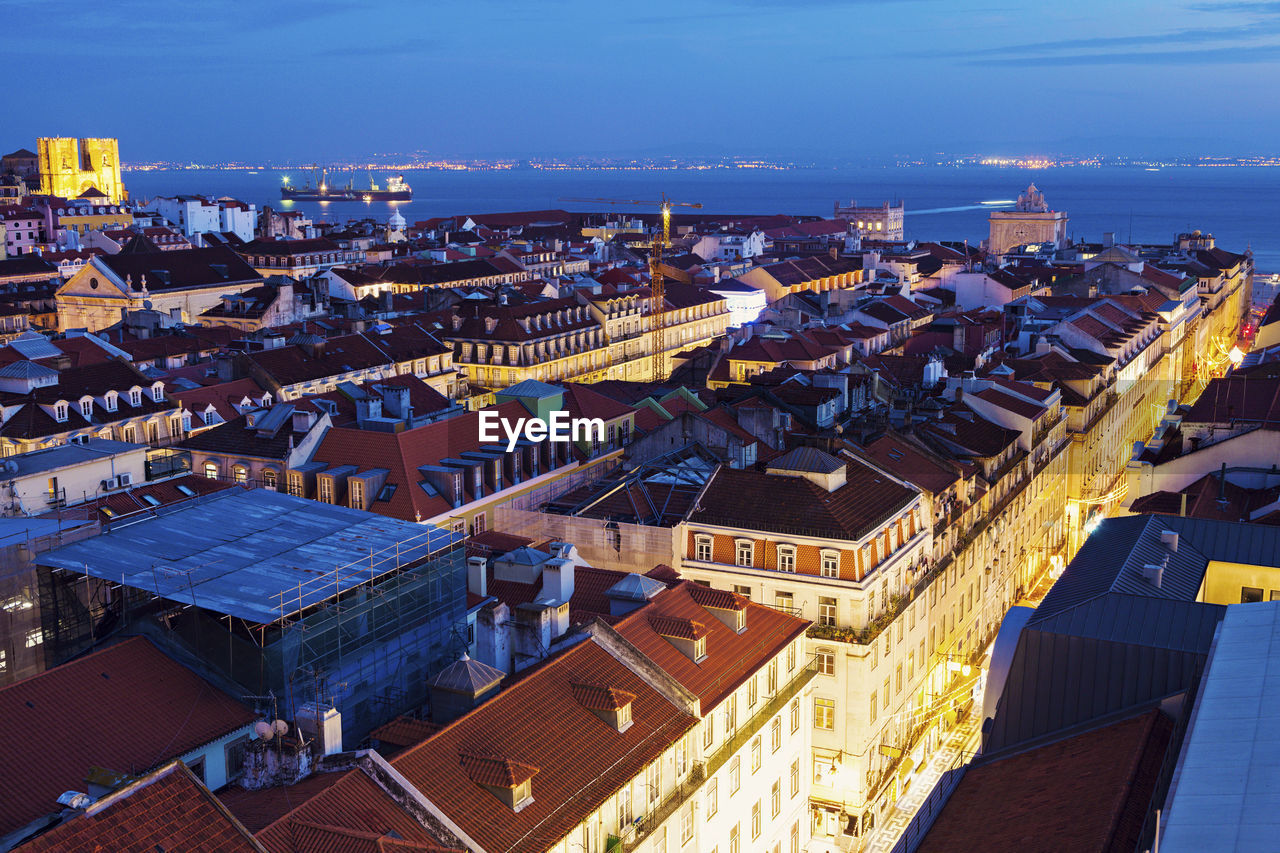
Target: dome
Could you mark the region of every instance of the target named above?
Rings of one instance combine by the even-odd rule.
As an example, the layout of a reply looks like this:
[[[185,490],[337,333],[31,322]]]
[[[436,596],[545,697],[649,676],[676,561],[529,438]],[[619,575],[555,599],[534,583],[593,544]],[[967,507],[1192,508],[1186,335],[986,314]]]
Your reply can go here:
[[[388,222],[390,228],[394,230],[402,230],[407,224],[405,219],[398,210],[392,212],[392,214]]]

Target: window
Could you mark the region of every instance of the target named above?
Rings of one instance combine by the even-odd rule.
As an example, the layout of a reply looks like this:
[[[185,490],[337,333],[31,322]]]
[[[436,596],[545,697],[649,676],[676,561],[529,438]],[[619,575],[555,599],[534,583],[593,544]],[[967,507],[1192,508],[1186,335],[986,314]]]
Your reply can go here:
[[[710,782],[708,787],[706,805],[706,814],[708,819],[714,816],[718,811],[718,778],[713,778]]]
[[[351,508],[360,509],[364,509],[363,488],[363,481],[352,479],[349,484],[349,504]]]
[[[816,654],[819,673],[823,675],[834,676],[835,668],[835,653],[828,649],[819,649]]]
[[[799,823],[797,820],[792,826],[790,834],[790,853],[799,853],[800,849],[800,832]]]
[[[43,633],[41,628],[35,628],[27,632],[25,640],[25,648],[33,648],[43,643]]]
[[[91,399],[81,400],[80,404],[81,412],[86,419],[91,419],[93,412],[93,402]]]
[[[726,734],[733,731],[736,726],[736,694],[729,697],[724,706],[725,730]]]
[[[740,786],[740,756],[734,756],[730,763],[730,792],[731,796],[739,790]]]
[[[728,849],[729,853],[740,853],[740,824],[735,824],[730,828],[729,841],[729,845]]]
[[[820,596],[819,603],[818,624],[826,626],[836,626],[837,603],[835,597],[830,597]]]
[[[793,760],[790,769],[790,796],[793,798],[798,795],[800,788],[800,760],[797,758]]]
[[[778,570],[786,572],[796,572],[796,550],[795,546],[788,546],[780,545],[777,547],[778,557]]]
[[[818,729],[827,730],[834,730],[835,702],[833,699],[820,698],[814,698],[814,727]]]
[[[778,679],[778,662],[776,658],[769,662],[766,672],[766,693],[771,696],[777,691]]]
[[[758,701],[758,675],[753,674],[747,683],[748,691],[748,709],[754,708]]]
[[[752,806],[751,819],[751,836],[753,840],[758,839],[762,830],[761,807],[761,801],[757,800]]]
[[[141,395],[142,393],[140,389],[135,388],[130,391],[130,404],[134,407],[139,407],[141,404]]]
[[[794,734],[799,730],[800,724],[800,701],[798,697],[792,700],[790,707],[790,731]]]
[[[794,671],[796,666],[796,659],[797,655],[796,646],[794,642],[788,647],[787,654],[787,667],[789,673]]]
[[[219,468],[218,463],[211,461],[205,463],[204,468],[204,472],[207,479],[218,479],[219,475]]]
[[[890,676],[886,676],[883,683],[881,698],[881,706],[882,710],[888,708],[891,692]]]
[[[781,748],[782,734],[782,718],[779,716],[774,718],[771,724],[771,751],[775,753]]]
[[[895,669],[895,695],[900,694],[903,686],[903,666],[900,662]]]
[[[736,557],[735,559],[736,565],[748,567],[753,565],[753,558],[754,546],[751,540],[741,540],[736,540],[735,553]]]
[[[751,587],[748,585],[735,585],[733,587],[733,592],[746,598],[751,599]]]
[[[271,490],[277,490],[277,473],[272,469],[265,469],[262,473],[262,482],[264,487]]]
[[[771,817],[777,817],[781,809],[781,780],[779,779],[773,783],[771,790]]]
[[[708,535],[697,535],[695,538],[695,559],[704,562],[710,562],[712,558],[713,537]]]
[[[333,503],[333,480],[329,477],[319,477],[319,497],[322,502]]]
[[[632,797],[631,785],[628,784],[619,791],[618,798],[618,826],[620,830],[630,824],[633,820]]]
[[[55,406],[55,420],[58,422],[65,422],[68,417],[68,404],[59,402]]]
[[[205,758],[202,756],[189,762],[185,762],[188,770],[198,779],[203,783],[205,780]]]
[[[709,714],[702,720],[704,750],[709,750],[714,741],[714,715]]]
[[[235,465],[232,470],[234,482],[242,485],[247,483],[248,477],[248,470],[245,466],[239,465]]]
[[[654,848],[655,853],[667,853],[667,828],[664,824],[655,834],[655,839]]]
[[[1240,599],[1241,603],[1253,603],[1263,601],[1263,590],[1259,588],[1246,587],[1242,587],[1241,597]]]
[[[870,707],[869,722],[874,723],[877,717],[877,693],[873,690],[870,695]]]
[[[693,802],[689,801],[682,810],[680,821],[681,833],[681,842],[682,846],[687,844],[692,838],[694,833]]]
[[[839,556],[838,552],[829,550],[824,550],[821,555],[821,559],[820,572],[822,577],[835,578],[839,576]]]

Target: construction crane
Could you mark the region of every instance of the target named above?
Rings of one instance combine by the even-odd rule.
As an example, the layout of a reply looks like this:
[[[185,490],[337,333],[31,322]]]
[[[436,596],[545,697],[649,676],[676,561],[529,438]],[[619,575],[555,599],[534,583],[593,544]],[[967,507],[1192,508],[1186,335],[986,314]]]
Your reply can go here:
[[[651,328],[649,334],[651,344],[653,381],[660,382],[666,378],[665,346],[665,326],[666,322],[664,277],[660,266],[663,251],[670,247],[670,216],[673,207],[702,208],[702,203],[680,202],[667,198],[664,192],[658,201],[603,198],[560,198],[560,202],[591,203],[622,205],[657,206],[661,210],[662,220],[661,238],[655,234],[649,262],[651,295],[653,307]],[[611,364],[611,356],[607,356],[607,364]]]

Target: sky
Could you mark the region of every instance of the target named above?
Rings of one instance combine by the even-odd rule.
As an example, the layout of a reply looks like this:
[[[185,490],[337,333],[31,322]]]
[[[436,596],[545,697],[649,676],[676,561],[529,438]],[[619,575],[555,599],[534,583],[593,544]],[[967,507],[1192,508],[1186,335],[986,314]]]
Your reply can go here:
[[[824,162],[854,162],[934,155],[1174,155],[1275,153],[1280,132],[1280,2],[1269,0],[1068,0],[682,0],[675,2],[452,0],[112,0],[0,0],[6,38],[0,68],[22,71],[9,87],[20,105],[0,122],[0,149],[33,148],[37,136],[118,136],[123,160],[320,161],[408,151],[449,158],[674,156],[693,157],[754,156]]]

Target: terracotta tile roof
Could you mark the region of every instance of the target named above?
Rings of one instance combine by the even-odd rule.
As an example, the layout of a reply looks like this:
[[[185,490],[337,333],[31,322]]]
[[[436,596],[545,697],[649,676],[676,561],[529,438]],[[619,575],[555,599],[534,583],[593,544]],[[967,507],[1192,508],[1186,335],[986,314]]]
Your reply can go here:
[[[1273,428],[1280,419],[1280,379],[1248,376],[1213,378],[1183,417],[1183,423],[1205,423],[1226,424],[1232,421],[1268,421]]]
[[[396,718],[372,731],[369,737],[379,741],[383,744],[395,747],[406,747],[415,745],[429,738],[441,729],[440,725],[424,720],[419,720],[408,717],[402,716]]]
[[[565,391],[563,404],[565,409],[573,417],[601,418],[607,422],[624,416],[636,410],[632,407],[592,390],[589,385],[569,382],[561,385]]]
[[[131,515],[151,512],[154,508],[193,499],[198,496],[237,487],[234,483],[211,479],[194,473],[171,479],[150,483],[93,499],[83,503],[45,513],[42,517],[66,519],[81,518],[87,520],[116,519]]]
[[[81,786],[90,765],[124,773],[140,773],[250,724],[256,718],[251,710],[164,655],[146,639],[137,636],[0,689],[0,771],[0,779],[23,779],[0,800],[0,832],[6,832],[58,809],[56,799],[61,793]]]
[[[634,778],[675,740],[696,726],[696,719],[680,711],[593,640],[585,640],[550,659],[475,710],[458,719],[429,740],[392,759],[392,765],[483,849],[516,853],[547,850],[599,807],[627,780]],[[464,754],[495,756],[541,769],[532,781],[532,801],[516,814],[489,791],[475,783],[459,759]],[[634,695],[631,726],[621,734],[579,703],[571,691],[574,683],[606,684]]]
[[[975,396],[980,399],[1025,418],[1034,420],[1045,414],[1046,408],[992,388],[988,388],[978,392]]]
[[[633,612],[614,627],[619,633],[701,700],[702,713],[707,713],[808,628],[808,621],[760,604],[748,603],[744,631],[740,635],[716,618],[694,600],[693,581],[686,581],[654,597],[647,606]],[[698,622],[705,633],[707,658],[697,664],[670,643],[651,623],[655,617],[661,619]]]
[[[360,768],[335,774],[341,778],[305,800],[290,811],[258,832],[257,839],[271,853],[344,853],[375,848],[350,846],[349,832],[370,834],[380,839],[401,840],[420,846],[409,850],[440,850],[438,839]],[[306,846],[299,844],[300,830],[307,827],[326,829],[324,833],[308,833],[313,842]]]
[[[748,531],[817,536],[844,541],[858,541],[877,529],[890,518],[903,511],[917,494],[861,462],[849,461],[846,469],[847,483],[831,493],[807,478],[720,467],[704,491],[698,506],[689,517],[690,524],[712,524]]]
[[[664,637],[688,640],[697,640],[706,637],[709,632],[706,626],[703,622],[690,619],[661,616],[650,616],[649,623],[655,632]]]
[[[571,687],[572,693],[579,703],[589,710],[608,711],[618,710],[634,702],[636,697],[634,693],[603,685],[573,683]]]
[[[218,246],[210,248],[188,249],[152,253],[104,255],[93,258],[89,264],[107,267],[123,282],[127,279],[134,291],[141,292],[144,279],[147,291],[167,291],[204,288],[261,281],[262,277],[237,254],[226,247]]]
[[[887,434],[863,447],[863,452],[878,465],[898,477],[934,494],[942,494],[959,479],[960,475],[953,463],[922,448],[910,441],[891,433]]]
[[[16,849],[20,853],[154,853],[158,851],[181,851],[185,853],[261,853],[263,849],[210,792],[182,765],[175,763],[102,799],[87,809]]]
[[[748,600],[739,594],[726,590],[713,588],[696,584],[687,588],[693,600],[704,607],[726,610],[742,611],[747,608]]]
[[[470,779],[478,784],[496,787],[512,788],[532,779],[539,771],[538,767],[503,757],[466,752],[459,755],[459,760],[464,770]]]
[[[1172,732],[1172,723],[1156,709],[1138,716],[1005,758],[993,758],[970,767],[918,848],[918,853],[967,853],[980,848],[987,853],[1115,853],[1135,850]]]
[[[229,786],[218,793],[219,799],[248,830],[255,834],[313,797],[340,781],[346,775],[345,771],[315,772],[294,784],[271,787],[249,791],[235,785]]]

